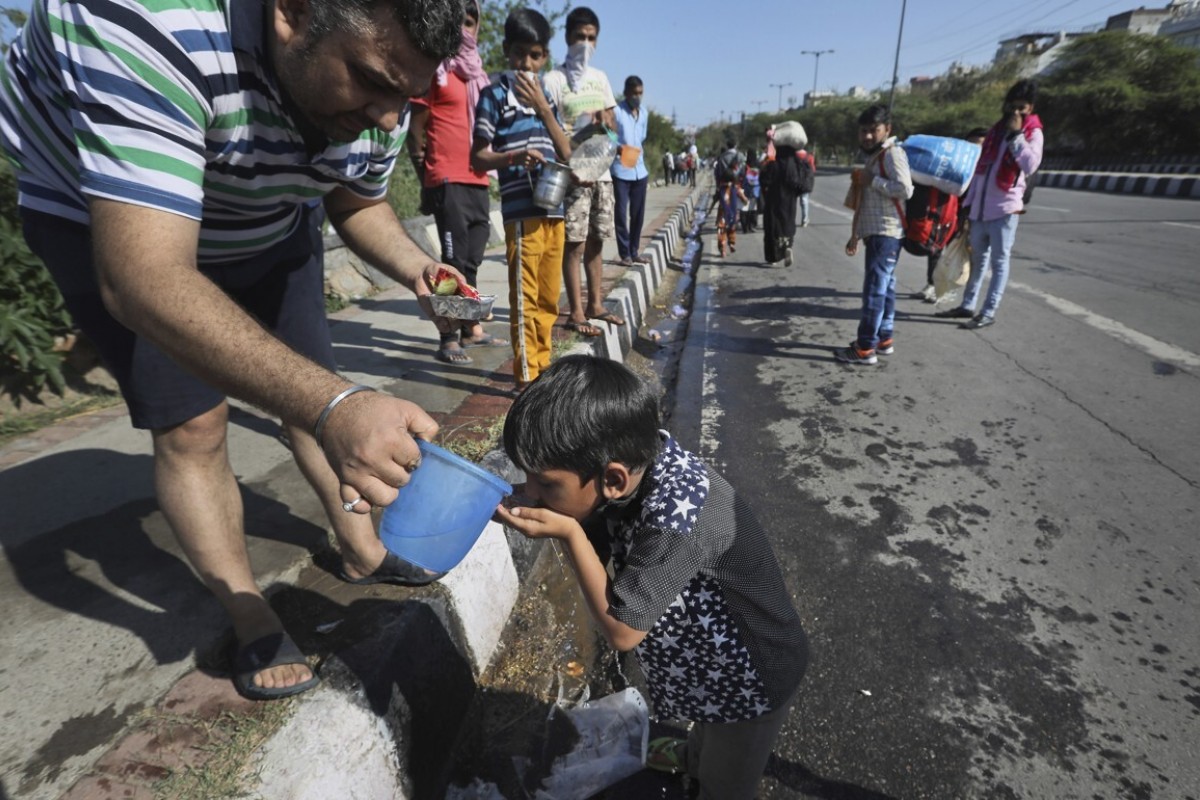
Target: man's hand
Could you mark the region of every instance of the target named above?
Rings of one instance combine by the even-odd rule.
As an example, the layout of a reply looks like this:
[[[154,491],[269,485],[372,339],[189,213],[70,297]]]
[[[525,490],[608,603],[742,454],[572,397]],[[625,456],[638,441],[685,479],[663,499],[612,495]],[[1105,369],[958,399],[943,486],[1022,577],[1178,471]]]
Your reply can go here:
[[[851,236],[845,247],[845,251],[848,256],[855,256],[858,250],[858,236]]]
[[[565,541],[576,535],[582,535],[583,531],[578,521],[571,517],[557,513],[549,509],[520,505],[515,505],[510,508],[500,504],[497,508],[494,518],[531,539],[552,538]]]
[[[325,455],[342,484],[341,495],[345,503],[362,496],[372,506],[386,506],[396,499],[399,488],[407,484],[414,469],[419,468],[420,454],[414,438],[432,440],[438,430],[438,424],[416,404],[381,393],[359,392],[349,397],[336,407],[327,420],[322,436]],[[366,514],[371,508],[365,504],[356,504],[353,511]]]
[[[1011,133],[1023,131],[1025,119],[1023,115],[1016,111],[1012,111],[1007,114],[1005,118],[1005,123],[1007,130]]]

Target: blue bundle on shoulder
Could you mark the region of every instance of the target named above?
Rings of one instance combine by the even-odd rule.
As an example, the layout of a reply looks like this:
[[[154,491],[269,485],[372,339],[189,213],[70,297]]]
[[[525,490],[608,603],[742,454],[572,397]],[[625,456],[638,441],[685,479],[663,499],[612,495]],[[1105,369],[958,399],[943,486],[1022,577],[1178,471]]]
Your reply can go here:
[[[981,151],[981,146],[957,138],[926,135],[912,135],[902,142],[909,164],[913,183],[934,187],[949,194],[962,195],[967,188],[974,173]]]

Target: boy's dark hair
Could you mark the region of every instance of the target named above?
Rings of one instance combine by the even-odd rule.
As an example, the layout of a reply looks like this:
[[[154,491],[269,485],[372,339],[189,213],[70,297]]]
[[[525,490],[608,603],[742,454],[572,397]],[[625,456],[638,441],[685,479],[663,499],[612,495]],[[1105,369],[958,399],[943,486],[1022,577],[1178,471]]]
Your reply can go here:
[[[612,360],[585,355],[563,356],[546,370],[519,395],[507,413],[503,433],[503,447],[513,463],[526,472],[543,472],[550,469],[562,469],[590,478],[600,475],[609,463],[618,462],[635,471],[650,466],[660,449],[659,427],[660,419],[657,392],[624,365]]]
[[[1014,84],[1008,91],[1005,97],[1005,103],[1020,102],[1027,102],[1031,105],[1035,105],[1037,100],[1038,86],[1036,81],[1028,79],[1023,79]]]
[[[725,142],[726,150],[733,149],[736,147],[736,141],[732,138],[727,138]]]
[[[627,95],[631,91],[644,86],[642,79],[636,75],[630,75],[625,79],[624,86],[624,91]]]
[[[989,129],[985,127],[977,127],[970,130],[964,137],[964,139],[979,138],[986,138]]]
[[[857,124],[861,126],[870,126],[891,124],[892,120],[890,111],[887,107],[881,104],[874,104],[865,109],[858,117]]]
[[[524,44],[528,45],[539,44],[548,49],[552,35],[552,29],[547,19],[541,14],[535,10],[527,8],[518,8],[511,11],[505,22],[504,31],[504,44]]]
[[[568,14],[565,25],[565,33],[568,39],[575,28],[586,25],[593,25],[597,28],[597,36],[600,31],[600,22],[598,17],[593,10],[585,6],[580,6],[571,10]]]

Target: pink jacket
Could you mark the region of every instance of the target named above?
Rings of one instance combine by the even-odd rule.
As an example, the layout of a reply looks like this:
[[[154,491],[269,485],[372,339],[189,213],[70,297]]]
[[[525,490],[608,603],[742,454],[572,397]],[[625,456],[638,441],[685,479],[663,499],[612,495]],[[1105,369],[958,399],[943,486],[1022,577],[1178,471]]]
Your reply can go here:
[[[968,219],[988,221],[1023,211],[1023,199],[1027,177],[1038,169],[1043,155],[1043,137],[1041,128],[1030,131],[1028,140],[1025,134],[1019,134],[1006,143],[1020,170],[1016,180],[1007,191],[998,186],[997,173],[1002,167],[1004,159],[998,157],[988,168],[984,174],[975,174],[962,204],[969,206]]]

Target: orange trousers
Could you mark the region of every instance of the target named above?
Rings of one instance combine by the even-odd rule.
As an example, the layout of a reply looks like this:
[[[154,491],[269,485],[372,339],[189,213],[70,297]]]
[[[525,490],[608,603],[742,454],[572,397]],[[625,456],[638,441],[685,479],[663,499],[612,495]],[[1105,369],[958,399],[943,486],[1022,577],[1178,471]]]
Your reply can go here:
[[[525,387],[550,365],[552,328],[558,317],[562,282],[562,261],[564,252],[565,226],[563,219],[533,218],[505,224],[506,252],[509,278],[510,334],[514,356],[514,376],[518,387]]]

